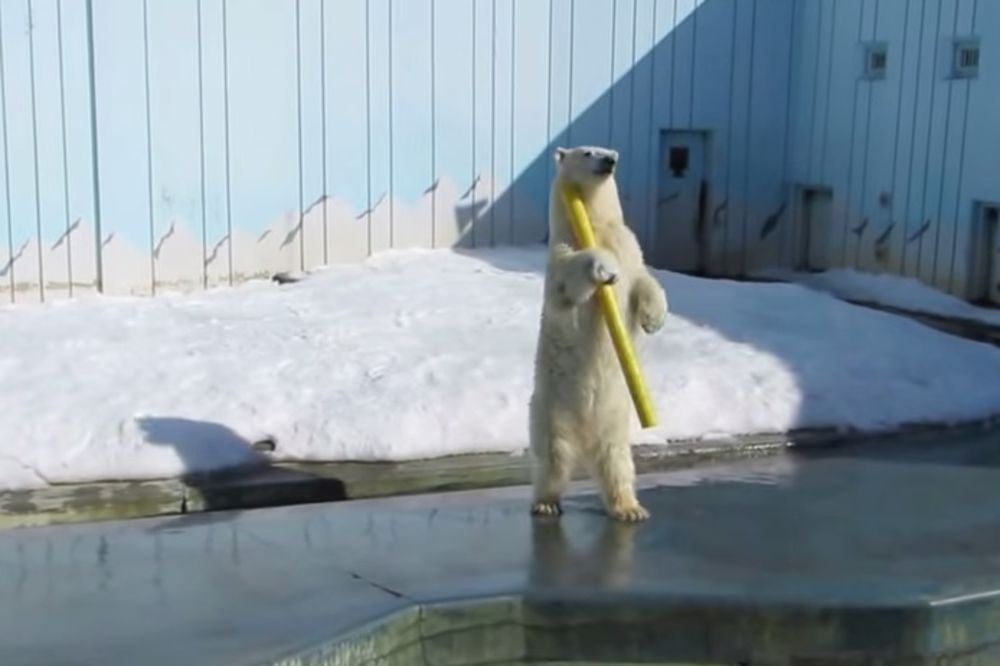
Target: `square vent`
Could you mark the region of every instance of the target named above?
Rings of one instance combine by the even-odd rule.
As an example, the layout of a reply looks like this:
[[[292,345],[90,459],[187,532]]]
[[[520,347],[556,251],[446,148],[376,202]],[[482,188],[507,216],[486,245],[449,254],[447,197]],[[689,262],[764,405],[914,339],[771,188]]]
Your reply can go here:
[[[965,39],[956,40],[954,47],[954,52],[953,73],[955,78],[966,79],[977,78],[979,73],[980,55],[980,45],[978,39],[965,38]]]
[[[888,51],[886,43],[869,43],[864,45],[864,77],[869,80],[885,79],[888,61]]]

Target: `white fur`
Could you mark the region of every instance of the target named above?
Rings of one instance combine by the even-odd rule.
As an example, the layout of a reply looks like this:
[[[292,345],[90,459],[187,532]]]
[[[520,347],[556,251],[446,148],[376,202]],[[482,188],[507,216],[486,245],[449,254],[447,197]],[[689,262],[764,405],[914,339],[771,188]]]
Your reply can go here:
[[[600,484],[608,515],[627,521],[643,520],[649,515],[636,498],[634,487],[635,472],[629,444],[633,405],[599,307],[592,297],[599,283],[612,283],[627,327],[633,338],[640,329],[652,334],[662,327],[667,311],[666,293],[646,269],[640,247],[632,231],[626,226],[613,173],[619,155],[613,150],[587,146],[556,151],[557,173],[550,195],[549,224],[550,249],[535,369],[535,385],[530,407],[530,442],[535,461],[534,514],[561,514],[560,500],[577,460],[582,459]],[[575,251],[575,239],[558,188],[567,180],[579,187],[594,231],[597,249]]]

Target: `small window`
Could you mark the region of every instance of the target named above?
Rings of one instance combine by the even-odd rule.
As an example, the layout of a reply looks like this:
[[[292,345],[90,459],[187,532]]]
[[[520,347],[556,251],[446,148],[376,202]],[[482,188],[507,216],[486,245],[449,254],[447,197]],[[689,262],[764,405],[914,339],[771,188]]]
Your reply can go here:
[[[977,39],[962,39],[955,42],[953,71],[955,78],[962,78],[969,79],[978,77],[980,58],[980,47]]]
[[[689,165],[689,149],[684,146],[676,147],[670,147],[669,156],[669,168],[674,178],[684,178]]]
[[[887,49],[887,45],[883,43],[870,43],[865,45],[865,63],[864,74],[865,78],[870,80],[883,79],[886,75],[888,56]]]

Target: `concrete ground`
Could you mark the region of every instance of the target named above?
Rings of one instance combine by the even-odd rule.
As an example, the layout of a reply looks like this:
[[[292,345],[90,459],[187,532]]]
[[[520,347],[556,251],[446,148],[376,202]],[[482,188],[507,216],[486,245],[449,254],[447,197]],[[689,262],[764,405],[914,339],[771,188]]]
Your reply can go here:
[[[993,431],[871,446],[842,447],[645,475],[641,497],[654,516],[636,527],[609,521],[587,485],[575,488],[561,520],[530,518],[528,489],[519,487],[55,527],[0,531],[0,664],[428,664],[621,663],[808,665],[998,664],[1000,639],[1000,437]]]

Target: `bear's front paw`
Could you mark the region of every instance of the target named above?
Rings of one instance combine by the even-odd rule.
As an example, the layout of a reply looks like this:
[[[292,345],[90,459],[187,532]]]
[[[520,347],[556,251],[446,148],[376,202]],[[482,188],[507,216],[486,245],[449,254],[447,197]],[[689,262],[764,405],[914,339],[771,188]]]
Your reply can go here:
[[[599,250],[594,250],[590,266],[590,276],[593,282],[598,285],[615,284],[619,278],[620,270],[616,258],[611,253]]]
[[[649,511],[639,504],[635,503],[633,504],[614,506],[609,509],[609,514],[615,519],[624,522],[632,523],[646,521],[650,516]]]
[[[662,328],[667,318],[667,294],[659,284],[651,278],[645,277],[638,281],[632,294],[632,306],[636,323],[647,333],[655,333]]]
[[[664,325],[666,317],[666,308],[648,308],[640,312],[639,322],[642,329],[646,334],[653,334],[660,330]]]
[[[535,502],[532,506],[531,513],[537,516],[558,516],[562,514],[561,502],[555,501],[540,500]]]

